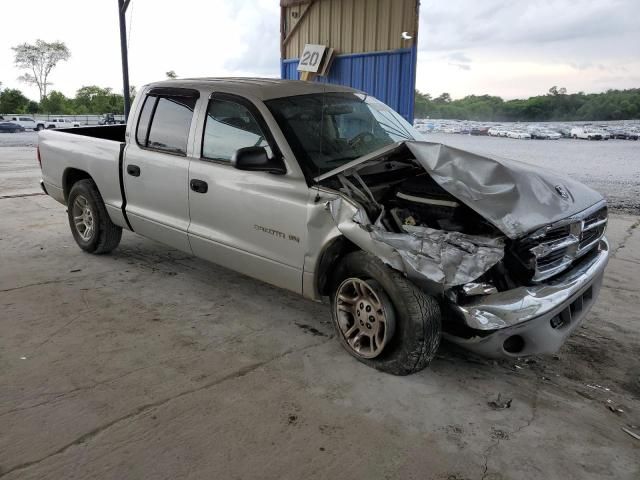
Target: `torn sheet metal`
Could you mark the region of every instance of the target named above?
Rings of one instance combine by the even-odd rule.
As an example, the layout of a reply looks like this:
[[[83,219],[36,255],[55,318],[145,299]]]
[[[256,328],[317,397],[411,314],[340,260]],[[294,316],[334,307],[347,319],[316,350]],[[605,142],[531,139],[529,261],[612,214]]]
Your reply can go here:
[[[358,171],[373,163],[403,156],[408,159],[414,158],[443,189],[485,218],[512,240],[525,234],[580,212],[601,201],[603,197],[597,192],[582,184],[569,178],[516,161],[481,155],[450,147],[439,143],[408,141],[395,144],[344,165],[316,178],[318,182],[344,171],[348,173]]]
[[[406,233],[389,232],[379,225],[371,224],[364,210],[340,197],[328,202],[332,217],[343,234],[361,248],[377,256],[392,267],[407,274],[411,278],[425,278],[446,288],[471,282],[479,277],[504,257],[504,242],[502,238],[493,238],[439,230],[417,226],[405,226]]]

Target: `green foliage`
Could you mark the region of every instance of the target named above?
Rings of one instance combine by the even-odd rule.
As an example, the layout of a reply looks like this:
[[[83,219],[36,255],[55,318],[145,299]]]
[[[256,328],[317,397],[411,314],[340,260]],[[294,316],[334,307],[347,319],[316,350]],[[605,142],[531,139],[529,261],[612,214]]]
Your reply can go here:
[[[84,86],[77,91],[75,98],[69,98],[57,90],[52,91],[38,103],[30,100],[24,96],[20,90],[14,89],[7,89],[0,91],[0,113],[34,113],[75,115],[112,113],[121,114],[124,110],[124,100],[121,94],[113,93],[110,88],[104,88],[93,86]],[[135,95],[135,87],[132,87],[132,95]]]
[[[103,88],[93,85],[91,86],[84,86],[77,91],[75,99],[73,100],[75,108],[75,113],[82,114],[92,114],[115,113],[123,112],[124,108],[124,100],[122,95],[114,93],[110,88]]]
[[[63,114],[70,114],[75,113],[73,108],[72,101],[60,92],[56,91],[52,91],[40,102],[39,109],[40,113]]]
[[[566,89],[554,86],[549,89],[549,94],[529,98],[505,101],[499,97],[484,95],[479,96],[471,95],[454,101],[446,92],[434,99],[429,95],[416,91],[415,106],[415,117],[420,118],[434,118],[488,121],[579,121],[640,119],[640,89],[612,90],[598,94],[586,94],[582,92],[567,95]]]
[[[0,92],[0,112],[5,113],[27,113],[30,105],[29,99],[24,96],[20,90],[14,89],[6,89]]]

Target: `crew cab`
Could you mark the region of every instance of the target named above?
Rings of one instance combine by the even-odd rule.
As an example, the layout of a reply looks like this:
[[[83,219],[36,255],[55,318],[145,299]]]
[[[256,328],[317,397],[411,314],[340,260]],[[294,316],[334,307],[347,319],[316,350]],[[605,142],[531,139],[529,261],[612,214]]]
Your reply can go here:
[[[47,121],[40,120],[36,122],[36,129],[39,130],[61,128],[80,127],[80,122],[69,121],[68,119],[61,117],[51,118],[51,119]]]
[[[71,233],[81,249],[95,254],[108,253],[119,245],[123,228],[314,300],[328,300],[337,337],[347,352],[365,364],[393,374],[408,374],[424,368],[436,354],[442,336],[479,354],[499,358],[556,352],[582,321],[596,299],[608,258],[606,205],[600,194],[573,180],[517,162],[488,157],[426,141],[403,117],[371,96],[346,87],[307,82],[266,79],[184,79],[147,84],[136,97],[127,125],[87,127],[40,132],[38,153],[41,164],[43,190],[66,207]]]

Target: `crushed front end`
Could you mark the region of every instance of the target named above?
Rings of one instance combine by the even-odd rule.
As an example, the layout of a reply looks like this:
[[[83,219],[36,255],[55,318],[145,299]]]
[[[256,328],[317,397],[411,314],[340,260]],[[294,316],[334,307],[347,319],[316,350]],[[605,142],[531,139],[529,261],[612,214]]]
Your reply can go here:
[[[607,208],[601,196],[581,184],[524,166],[424,142],[406,142],[318,180],[342,194],[326,205],[341,233],[362,249],[375,255],[392,268],[402,272],[426,292],[438,298],[442,305],[444,337],[482,355],[496,358],[556,352],[582,321],[597,297],[609,255],[608,244],[604,235],[607,222]]]

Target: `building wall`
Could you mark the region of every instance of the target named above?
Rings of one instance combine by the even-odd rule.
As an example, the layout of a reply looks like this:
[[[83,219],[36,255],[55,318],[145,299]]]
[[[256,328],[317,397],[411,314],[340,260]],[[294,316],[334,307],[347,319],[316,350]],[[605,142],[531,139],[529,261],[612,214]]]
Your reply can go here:
[[[336,56],[328,77],[318,77],[317,81],[335,83],[360,89],[378,98],[389,105],[410,121],[413,121],[413,104],[414,98],[417,30],[419,0],[281,0],[281,72],[282,78],[298,79],[297,65],[299,56],[307,43],[322,44],[335,49]],[[402,32],[407,32],[414,37],[408,40],[402,38]]]

